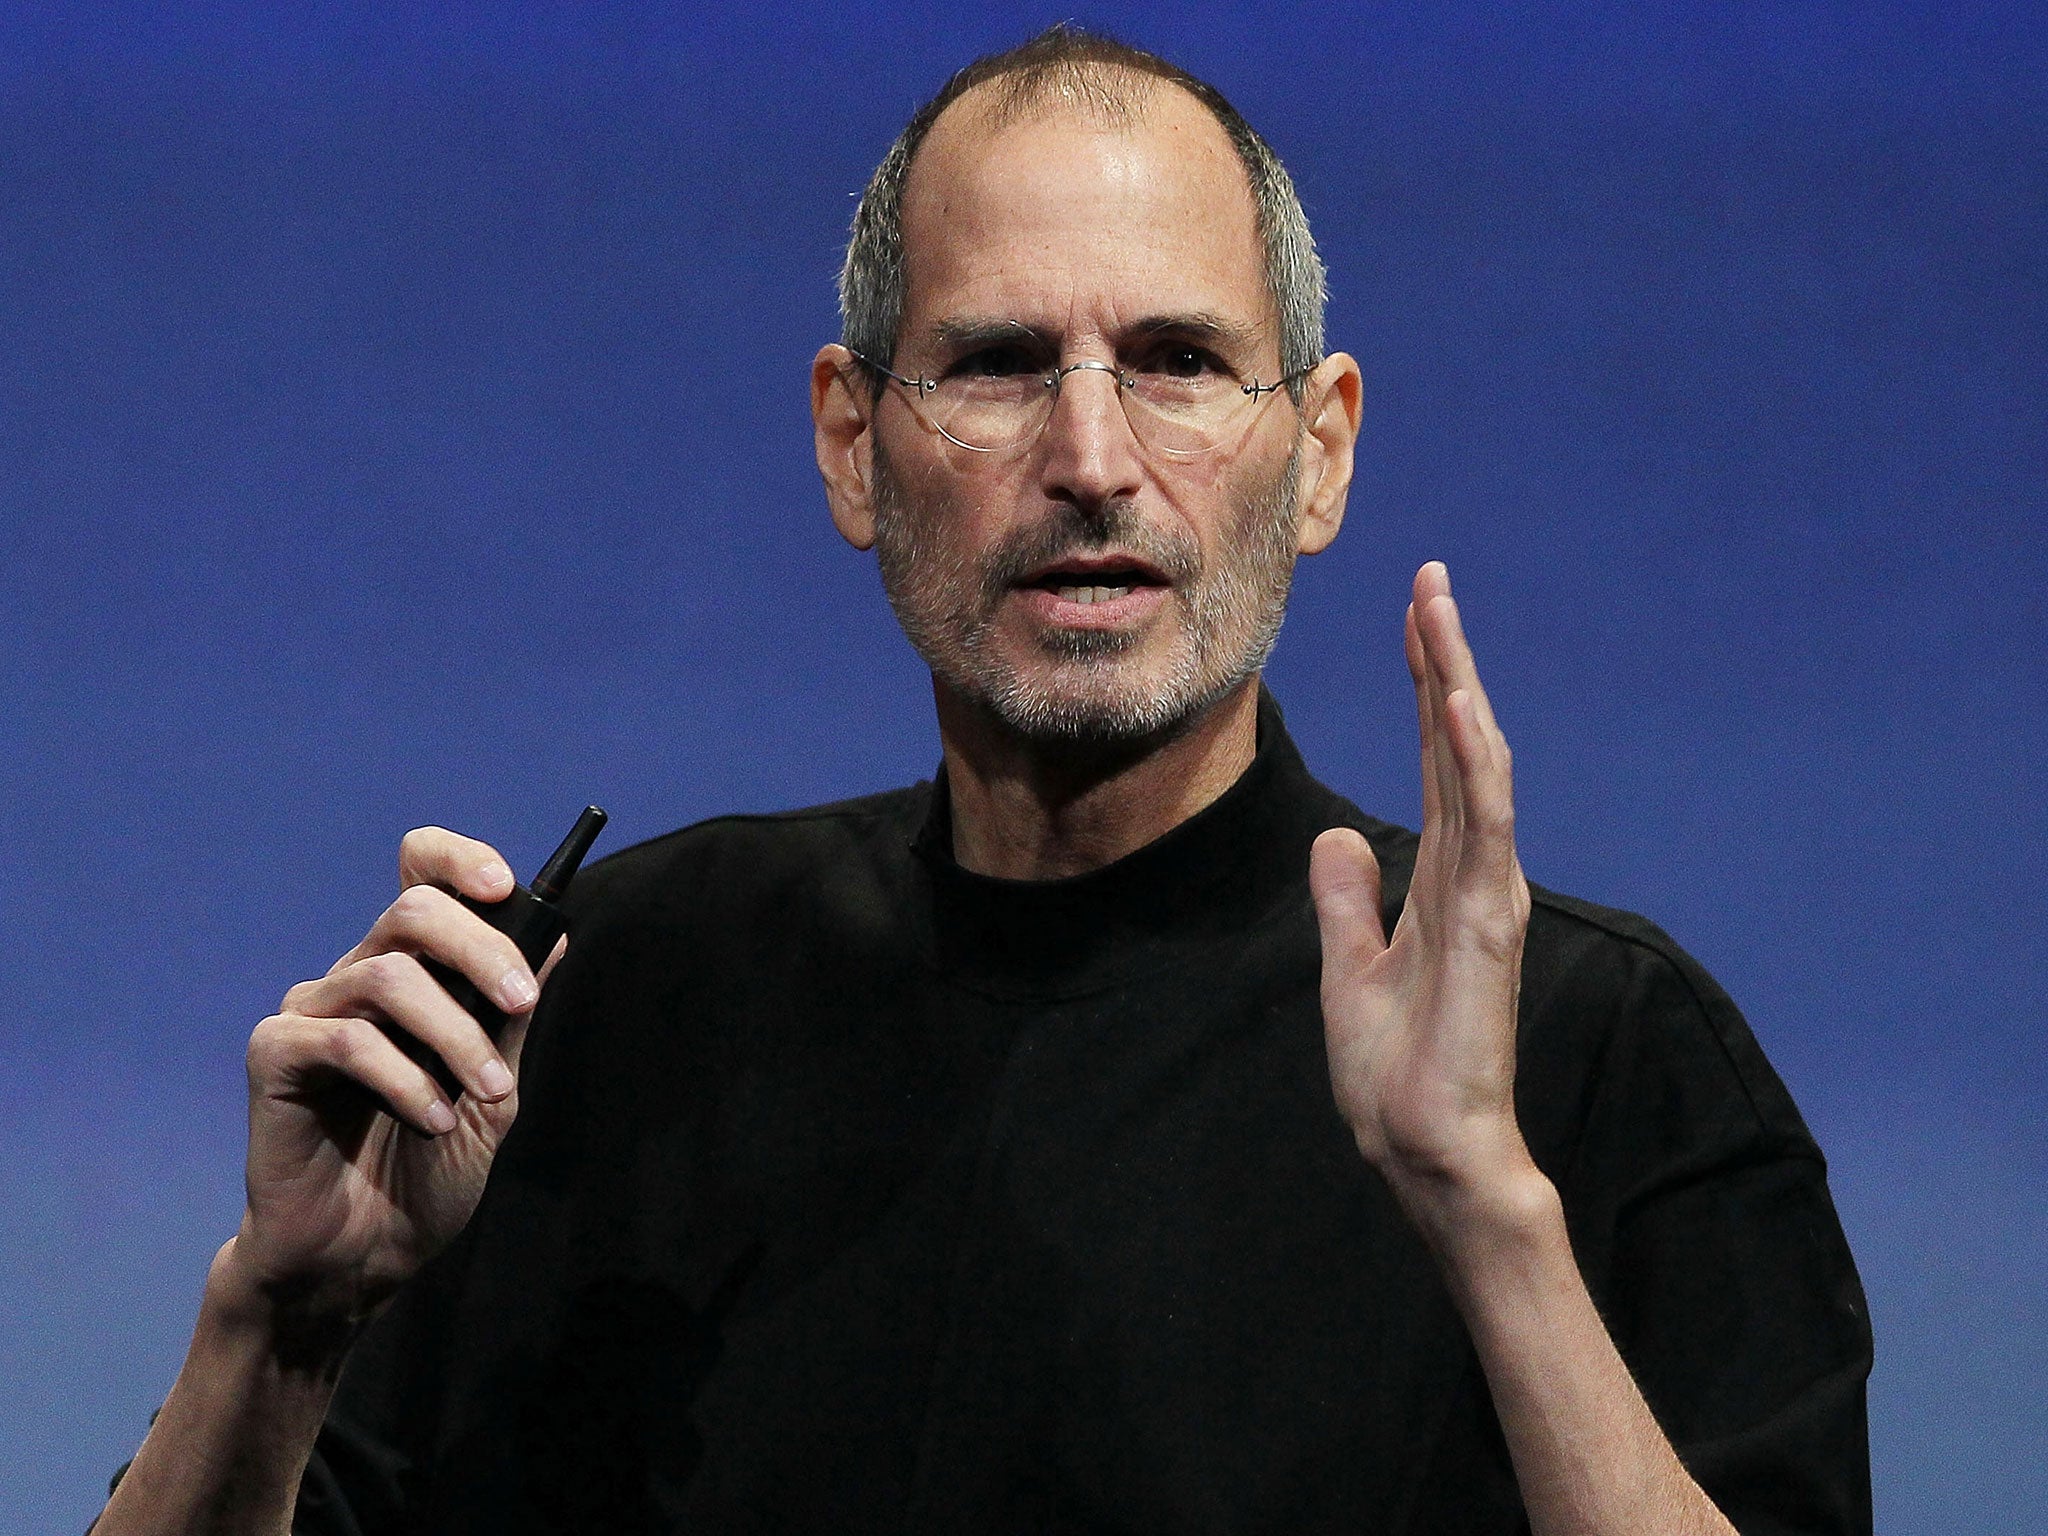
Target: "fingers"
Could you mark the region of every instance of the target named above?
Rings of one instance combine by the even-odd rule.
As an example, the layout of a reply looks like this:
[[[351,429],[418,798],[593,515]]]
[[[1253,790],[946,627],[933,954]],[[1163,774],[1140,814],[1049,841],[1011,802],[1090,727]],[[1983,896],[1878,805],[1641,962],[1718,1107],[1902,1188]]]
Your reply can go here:
[[[1446,722],[1446,691],[1440,665],[1433,654],[1428,630],[1436,615],[1432,608],[1414,610],[1421,671],[1418,681],[1418,706],[1421,711],[1426,784],[1433,784],[1440,834],[1454,851],[1463,823],[1463,786]]]
[[[1425,769],[1425,827],[1429,822],[1432,793],[1450,873],[1490,890],[1517,878],[1513,847],[1514,822],[1511,754],[1485,694],[1443,564],[1431,561],[1417,573],[1410,621],[1409,658],[1423,718]]]
[[[428,956],[468,978],[482,994],[510,1015],[531,1009],[538,994],[538,982],[515,943],[445,891],[432,885],[418,884],[407,888],[379,917],[366,937],[335,969],[366,957],[391,952]]]
[[[454,1129],[458,1122],[452,1107],[426,1070],[407,1057],[376,1024],[365,1018],[326,1018],[286,1013],[264,1020],[251,1036],[246,1062],[253,1103],[265,1098],[291,1098],[319,1085],[322,1078],[348,1079],[382,1100],[397,1118],[425,1136],[441,1136]]]
[[[426,826],[407,833],[400,848],[401,893],[358,944],[323,977],[291,988],[276,1019],[266,1021],[250,1044],[253,1083],[261,1038],[265,1071],[272,1077],[330,1070],[355,1079],[383,1097],[400,1118],[433,1135],[456,1124],[446,1098],[459,1088],[487,1105],[505,1101],[515,1089],[514,1069],[484,1030],[421,963],[430,959],[470,980],[481,995],[514,1020],[529,1012],[538,998],[539,983],[512,939],[494,929],[451,891],[479,902],[501,901],[515,886],[512,871],[492,847],[442,828]],[[380,1046],[361,1039],[358,1025],[376,1036]],[[301,1059],[290,1054],[295,1044],[310,1052]]]
[[[1317,913],[1326,970],[1366,964],[1387,947],[1380,907],[1381,885],[1380,870],[1368,841],[1351,828],[1333,828],[1319,835],[1311,849],[1310,886]]]
[[[413,829],[401,841],[399,867],[401,887],[428,884],[467,895],[485,903],[504,899],[517,882],[508,864],[491,846],[442,828],[432,826]]]
[[[536,977],[537,985],[544,985],[566,953],[567,938],[565,934],[556,940],[555,944],[549,955],[542,965]]]
[[[1433,560],[1420,568],[1415,579],[1413,605],[1418,616],[1427,666],[1442,697],[1462,689],[1472,693],[1479,714],[1489,731],[1498,732],[1462,623],[1462,618],[1452,595],[1446,566]]]
[[[531,1018],[529,1012],[512,1016],[496,1038],[497,1049],[516,1077],[520,1070],[520,1064]],[[537,981],[543,988],[566,952],[568,941],[565,935],[558,939],[552,951],[538,971]]]
[[[1420,762],[1423,796],[1423,822],[1425,829],[1440,826],[1443,812],[1437,765],[1439,728],[1428,664],[1414,606],[1412,601],[1406,611],[1404,627],[1404,649],[1416,692],[1420,748]]]
[[[415,955],[388,949],[352,960],[316,981],[301,983],[285,995],[283,1015],[323,1021],[380,1021],[406,1033],[446,1064],[464,1091],[487,1103],[504,1100],[515,1088],[514,1073],[479,1024],[427,972]],[[483,928],[473,914],[462,914]],[[491,939],[504,938],[484,928]]]

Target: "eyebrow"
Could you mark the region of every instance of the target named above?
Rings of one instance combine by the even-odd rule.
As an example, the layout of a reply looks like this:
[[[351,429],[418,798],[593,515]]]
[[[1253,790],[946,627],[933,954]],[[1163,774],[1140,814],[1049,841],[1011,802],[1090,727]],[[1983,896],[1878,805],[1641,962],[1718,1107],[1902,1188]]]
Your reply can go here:
[[[1148,316],[1122,328],[1115,339],[1118,345],[1170,336],[1213,345],[1222,350],[1248,351],[1255,349],[1263,330],[1206,310]],[[967,315],[943,318],[932,325],[927,335],[938,347],[969,348],[1003,342],[1033,342],[1049,351],[1057,351],[1060,336],[1050,328],[1031,326],[1007,317]]]
[[[973,316],[957,316],[938,320],[928,331],[930,339],[942,347],[973,347],[997,342],[1031,340],[1050,347],[1057,341],[1054,333],[1043,328],[1034,328],[1008,318]]]
[[[1168,314],[1148,317],[1127,328],[1132,336],[1150,338],[1173,336],[1215,345],[1219,350],[1245,352],[1255,349],[1260,335],[1260,329],[1211,312],[1198,311],[1182,314]]]

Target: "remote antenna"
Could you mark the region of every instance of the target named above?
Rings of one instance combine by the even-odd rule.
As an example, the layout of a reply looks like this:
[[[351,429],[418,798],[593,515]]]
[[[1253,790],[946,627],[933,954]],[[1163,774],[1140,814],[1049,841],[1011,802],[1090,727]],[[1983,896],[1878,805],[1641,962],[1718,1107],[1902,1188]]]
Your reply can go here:
[[[607,812],[594,805],[585,809],[567,836],[532,881],[530,888],[535,896],[546,902],[556,902],[566,890],[584,858],[607,821]]]

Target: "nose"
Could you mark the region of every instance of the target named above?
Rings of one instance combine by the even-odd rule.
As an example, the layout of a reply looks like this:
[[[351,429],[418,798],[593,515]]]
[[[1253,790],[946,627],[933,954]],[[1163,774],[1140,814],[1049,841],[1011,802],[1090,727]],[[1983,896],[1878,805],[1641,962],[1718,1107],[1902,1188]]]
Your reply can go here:
[[[1043,486],[1049,497],[1068,502],[1092,517],[1113,501],[1135,495],[1142,480],[1144,462],[1123,406],[1121,374],[1111,363],[1086,360],[1060,368],[1056,397],[1040,441]]]

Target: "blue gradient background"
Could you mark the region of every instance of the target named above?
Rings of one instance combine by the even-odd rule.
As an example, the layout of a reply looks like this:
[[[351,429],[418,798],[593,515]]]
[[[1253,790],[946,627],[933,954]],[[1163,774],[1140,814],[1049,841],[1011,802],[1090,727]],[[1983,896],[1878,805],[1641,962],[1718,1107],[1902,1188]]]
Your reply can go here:
[[[811,464],[803,382],[812,349],[836,334],[830,281],[853,194],[909,109],[971,54],[1018,40],[1057,13],[953,4],[703,14],[649,6],[7,6],[0,15],[0,920],[0,1530],[78,1530],[175,1373],[207,1258],[238,1217],[242,1040],[290,982],[323,969],[388,898],[399,832],[435,820],[493,838],[527,870],[588,798],[613,810],[612,848],[709,813],[810,803],[924,776],[937,757],[924,678],[881,604],[870,565],[831,534]],[[2048,29],[2037,6],[1095,6],[1084,15],[1216,79],[1294,168],[1332,271],[1331,337],[1363,360],[1370,416],[1346,537],[1305,569],[1271,678],[1313,765],[1366,807],[1413,822],[1418,801],[1397,624],[1410,571],[1448,558],[1517,759],[1526,866],[1542,883],[1653,914],[1740,1000],[1821,1138],[1872,1301],[1880,1353],[1870,1401],[1880,1530],[1937,1533],[2035,1530],[2048,1501],[2048,1134],[2044,1134],[2044,478],[2048,478]]]

